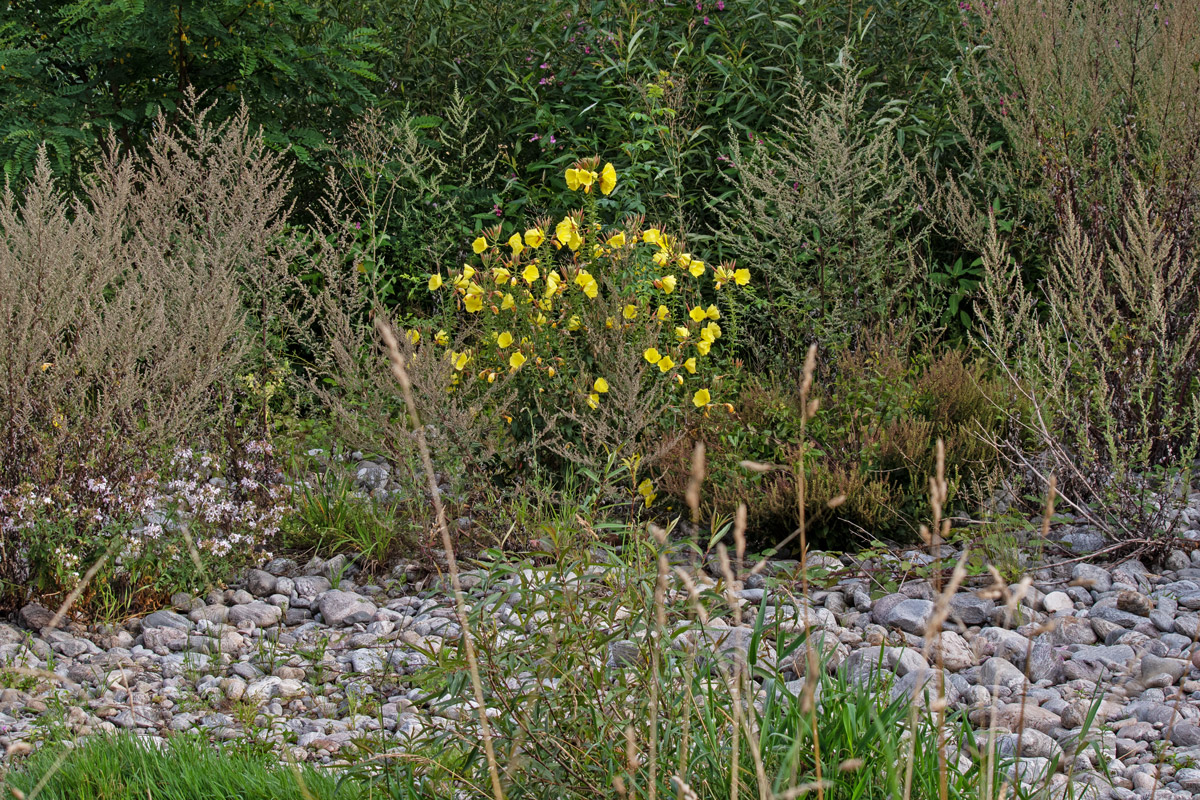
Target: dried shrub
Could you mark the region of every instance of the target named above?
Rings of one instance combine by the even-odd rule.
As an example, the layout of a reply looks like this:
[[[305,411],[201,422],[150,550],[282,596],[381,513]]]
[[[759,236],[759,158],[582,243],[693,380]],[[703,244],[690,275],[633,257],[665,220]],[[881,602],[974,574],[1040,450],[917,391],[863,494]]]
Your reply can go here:
[[[81,197],[63,196],[43,155],[29,184],[5,189],[0,205],[0,463],[0,580],[19,582],[29,575],[27,532],[51,517],[84,539],[114,519],[137,517],[157,490],[153,469],[166,463],[174,444],[209,439],[215,408],[236,391],[230,379],[243,364],[252,344],[247,304],[261,311],[276,282],[269,279],[290,257],[283,237],[289,179],[282,157],[267,150],[260,137],[250,133],[245,110],[222,124],[211,124],[193,96],[176,126],[159,117],[152,140],[143,155],[120,154],[113,139]],[[25,500],[36,496],[44,508],[34,515]]]
[[[1172,530],[1179,518],[1174,496],[1186,493],[1200,429],[1200,258],[1183,250],[1142,189],[1135,186],[1120,229],[1096,238],[1069,211],[1045,279],[1034,292],[1022,287],[1016,269],[993,229],[985,255],[986,275],[984,293],[988,313],[979,336],[1027,398],[1030,414],[1019,419],[1039,446],[1036,454],[1010,446],[1012,458],[1044,485],[1055,475],[1060,493],[1073,510],[1119,539],[1147,543]]]

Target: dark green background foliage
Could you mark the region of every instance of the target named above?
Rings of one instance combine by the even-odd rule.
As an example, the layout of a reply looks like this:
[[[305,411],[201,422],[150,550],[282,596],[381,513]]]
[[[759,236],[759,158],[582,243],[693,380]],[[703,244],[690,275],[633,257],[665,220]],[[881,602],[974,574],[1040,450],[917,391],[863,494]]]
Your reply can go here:
[[[28,173],[43,140],[56,167],[63,172],[92,158],[109,130],[123,145],[137,146],[160,111],[174,114],[188,88],[206,93],[206,100],[229,114],[243,97],[272,147],[290,147],[301,164],[317,165],[320,151],[369,105],[377,101],[377,80],[366,58],[383,51],[377,33],[369,28],[350,29],[316,4],[295,0],[264,2],[125,0],[11,0],[0,13],[0,60],[4,65],[0,102],[5,111],[0,127],[0,156],[8,179]]]

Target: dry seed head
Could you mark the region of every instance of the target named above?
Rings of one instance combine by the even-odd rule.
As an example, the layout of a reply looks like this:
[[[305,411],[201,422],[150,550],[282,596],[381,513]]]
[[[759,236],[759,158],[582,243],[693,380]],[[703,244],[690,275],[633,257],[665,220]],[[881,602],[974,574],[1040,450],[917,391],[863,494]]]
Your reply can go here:
[[[847,500],[847,496],[844,494],[840,494],[827,501],[826,505],[828,509],[835,509],[842,505]]]

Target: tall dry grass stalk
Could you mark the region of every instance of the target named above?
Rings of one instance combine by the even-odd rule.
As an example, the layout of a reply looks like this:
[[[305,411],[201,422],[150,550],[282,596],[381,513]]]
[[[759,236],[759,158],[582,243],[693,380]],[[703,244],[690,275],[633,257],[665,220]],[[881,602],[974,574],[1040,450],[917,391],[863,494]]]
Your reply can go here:
[[[483,741],[494,800],[504,800],[504,795],[488,717],[486,704],[475,651],[472,632],[458,570],[453,538],[450,533],[444,507],[424,429],[417,411],[412,383],[406,368],[405,359],[393,330],[380,313],[375,320],[376,329],[386,349],[391,373],[400,386],[405,403],[412,421],[422,466],[428,483],[428,490],[435,510],[436,522],[440,532],[453,588],[457,613],[477,709],[481,736]]]

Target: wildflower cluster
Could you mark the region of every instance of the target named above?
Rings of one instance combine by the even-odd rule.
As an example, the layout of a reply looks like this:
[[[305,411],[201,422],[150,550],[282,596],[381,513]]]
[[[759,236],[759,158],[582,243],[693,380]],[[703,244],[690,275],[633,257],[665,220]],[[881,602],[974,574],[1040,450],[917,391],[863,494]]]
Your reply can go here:
[[[445,294],[445,324],[432,338],[455,369],[452,391],[473,379],[491,383],[506,373],[544,393],[550,386],[563,386],[573,401],[598,409],[609,389],[608,377],[592,372],[587,333],[597,325],[654,342],[642,354],[664,379],[676,383],[687,402],[702,410],[711,404],[713,367],[704,367],[715,343],[722,337],[720,291],[749,284],[750,271],[730,263],[712,267],[683,249],[680,239],[633,217],[612,228],[599,222],[597,195],[607,196],[617,188],[615,167],[594,158],[577,162],[564,173],[567,187],[584,195],[585,208],[568,213],[559,220],[541,219],[525,230],[506,235],[500,226],[485,230],[473,243],[474,260],[453,271],[429,275],[428,290]],[[413,329],[408,336],[415,345],[421,341],[421,333]],[[470,328],[472,333],[453,335],[455,327]]]

